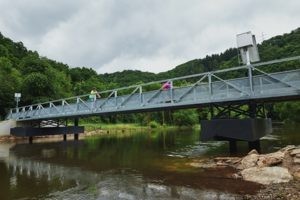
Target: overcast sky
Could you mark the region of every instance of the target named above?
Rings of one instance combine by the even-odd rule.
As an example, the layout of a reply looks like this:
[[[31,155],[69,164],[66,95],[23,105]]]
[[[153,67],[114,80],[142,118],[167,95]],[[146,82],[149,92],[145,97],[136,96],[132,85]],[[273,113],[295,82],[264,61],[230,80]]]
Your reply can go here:
[[[214,53],[220,53],[229,48],[236,46],[236,34],[250,30],[256,35],[258,43],[275,35],[289,32],[300,26],[300,0],[0,0],[0,33],[16,41],[22,41],[27,48],[38,51],[40,55],[65,63],[72,67],[84,66],[93,68],[99,73],[121,71],[127,69],[136,69],[144,71],[157,72],[165,71],[173,68],[177,65],[196,58],[201,58]]]

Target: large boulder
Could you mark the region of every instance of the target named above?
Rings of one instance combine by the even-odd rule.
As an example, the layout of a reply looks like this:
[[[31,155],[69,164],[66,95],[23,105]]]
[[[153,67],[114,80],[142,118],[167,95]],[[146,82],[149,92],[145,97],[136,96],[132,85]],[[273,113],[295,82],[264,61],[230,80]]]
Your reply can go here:
[[[245,169],[241,171],[241,176],[242,174],[243,179],[248,181],[255,182],[266,185],[273,183],[289,182],[289,181],[293,179],[293,177],[292,177],[287,169],[282,167],[250,167],[252,168]]]
[[[284,152],[280,151],[277,151],[277,152],[261,155],[260,155],[258,160],[257,163],[258,166],[261,167],[271,166],[276,165],[282,162],[284,157]]]
[[[300,156],[300,148],[297,148],[293,149],[290,153],[291,156],[294,156],[299,154]]]

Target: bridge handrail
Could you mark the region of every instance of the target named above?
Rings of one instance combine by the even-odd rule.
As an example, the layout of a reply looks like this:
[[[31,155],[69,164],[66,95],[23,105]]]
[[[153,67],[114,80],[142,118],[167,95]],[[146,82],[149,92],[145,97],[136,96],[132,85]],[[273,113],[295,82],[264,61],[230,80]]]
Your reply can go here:
[[[181,80],[198,77],[205,76],[210,76],[210,75],[222,73],[232,71],[243,69],[249,69],[249,67],[255,68],[256,67],[273,64],[285,62],[296,60],[300,60],[300,56],[296,56],[292,57],[274,60],[248,65],[237,66],[235,67],[224,69],[213,71],[206,72],[178,77],[167,79],[155,81],[134,85],[121,87],[119,88],[107,90],[99,92],[101,94],[105,94],[115,92],[122,90],[142,87],[159,83],[161,84],[161,83],[169,81],[173,82],[174,81]],[[78,95],[76,96],[63,98],[55,100],[47,101],[45,102],[28,105],[22,106],[17,108],[13,108],[9,109],[11,114],[15,109],[17,113],[20,110],[28,108],[29,109],[32,107],[44,105],[48,104],[49,105],[54,103],[66,101],[75,99],[74,100],[89,96],[91,94],[84,94],[82,95]]]

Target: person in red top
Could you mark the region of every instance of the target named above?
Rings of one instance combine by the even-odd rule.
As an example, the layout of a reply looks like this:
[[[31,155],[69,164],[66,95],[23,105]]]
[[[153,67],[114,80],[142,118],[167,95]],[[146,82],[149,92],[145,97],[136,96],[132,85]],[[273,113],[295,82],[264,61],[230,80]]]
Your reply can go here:
[[[161,89],[163,90],[167,90],[171,89],[172,86],[170,81],[168,81],[163,84]]]

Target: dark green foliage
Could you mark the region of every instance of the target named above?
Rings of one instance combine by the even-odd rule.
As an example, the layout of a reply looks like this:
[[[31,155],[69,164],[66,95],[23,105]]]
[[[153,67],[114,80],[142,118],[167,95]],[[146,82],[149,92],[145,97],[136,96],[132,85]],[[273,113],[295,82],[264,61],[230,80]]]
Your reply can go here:
[[[259,49],[261,60],[264,61],[281,58],[294,56],[298,56],[300,51],[300,28],[299,28],[288,34],[285,34],[281,36],[277,36],[263,42],[262,45],[259,45]]]
[[[175,124],[179,126],[192,126],[198,123],[198,115],[195,109],[184,109],[186,110],[182,110],[176,111],[173,113],[174,123]]]
[[[152,121],[149,123],[149,127],[152,128],[157,128],[161,125],[156,122],[156,121]]]
[[[12,64],[9,59],[4,57],[0,57],[0,78],[1,82],[0,87],[0,119],[4,117],[7,113],[8,109],[15,106],[14,97],[14,93],[16,92],[20,92],[21,81],[21,77],[19,72],[14,68],[13,69]]]
[[[72,82],[75,83],[85,81],[89,79],[97,76],[96,70],[95,72],[94,70],[90,68],[86,68],[82,67],[83,68],[75,67],[77,68],[73,68],[69,70],[69,72]]]
[[[38,55],[32,55],[30,54],[29,56],[23,57],[18,67],[22,74],[23,75],[27,75],[31,73],[45,73],[47,69],[51,67],[48,63],[46,59],[42,59],[37,56]]]
[[[38,72],[33,72],[35,73],[31,73],[24,78],[22,89],[23,98],[25,102],[29,102],[33,101],[33,103],[37,103],[41,101],[48,101],[54,92],[54,88],[47,76],[43,74]]]
[[[141,81],[145,83],[148,82],[150,82],[156,80],[156,77],[154,73],[147,72],[143,72],[136,70],[125,70],[121,72],[117,72],[110,74],[106,73],[102,75],[99,75],[102,80],[106,83],[108,83],[112,82],[116,83],[118,87],[120,87],[132,85],[136,84]]]
[[[275,105],[275,110],[279,115],[280,119],[284,119],[287,121],[298,123],[300,123],[300,103],[298,102],[285,102],[283,103],[279,103]]]

